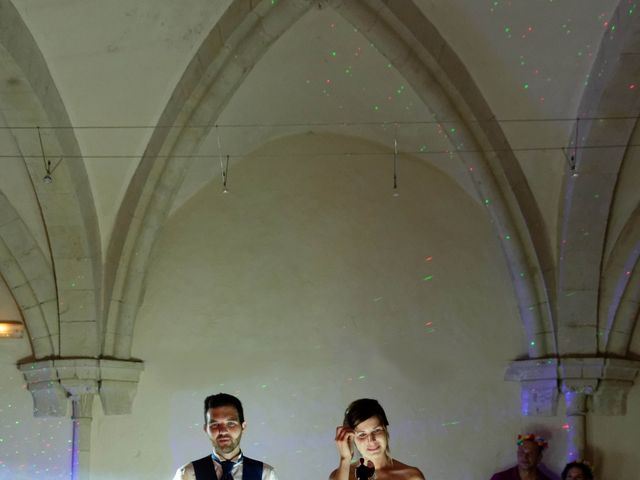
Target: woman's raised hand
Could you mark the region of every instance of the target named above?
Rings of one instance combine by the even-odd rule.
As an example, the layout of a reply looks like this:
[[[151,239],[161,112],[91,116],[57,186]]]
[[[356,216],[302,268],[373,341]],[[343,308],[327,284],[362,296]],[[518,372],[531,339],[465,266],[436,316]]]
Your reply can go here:
[[[336,433],[335,440],[337,449],[342,460],[351,461],[353,454],[353,438],[355,434],[353,430],[347,427],[341,426],[336,427]]]

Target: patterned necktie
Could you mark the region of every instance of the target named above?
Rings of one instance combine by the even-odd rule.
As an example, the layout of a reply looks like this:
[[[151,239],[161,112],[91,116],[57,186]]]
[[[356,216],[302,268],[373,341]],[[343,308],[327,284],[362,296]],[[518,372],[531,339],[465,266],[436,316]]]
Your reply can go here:
[[[233,480],[232,471],[233,467],[235,464],[235,462],[228,460],[226,460],[222,462],[221,463],[223,470],[222,480]]]

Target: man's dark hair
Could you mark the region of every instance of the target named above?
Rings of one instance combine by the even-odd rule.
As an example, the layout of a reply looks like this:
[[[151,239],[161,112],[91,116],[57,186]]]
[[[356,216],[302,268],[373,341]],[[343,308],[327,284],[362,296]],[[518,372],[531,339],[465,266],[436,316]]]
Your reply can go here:
[[[563,470],[561,476],[562,480],[566,480],[567,476],[569,472],[572,468],[577,468],[581,471],[585,478],[585,480],[593,480],[593,473],[590,467],[586,463],[578,462],[574,461],[567,464]]]
[[[244,423],[244,416],[242,404],[238,398],[232,395],[224,393],[220,393],[206,397],[204,403],[204,415],[205,425],[207,422],[207,413],[209,409],[224,406],[232,406],[236,408],[238,415],[240,423]]]
[[[346,410],[343,422],[343,426],[353,429],[359,424],[372,417],[376,417],[385,428],[389,425],[385,412],[377,400],[364,398],[353,401]]]

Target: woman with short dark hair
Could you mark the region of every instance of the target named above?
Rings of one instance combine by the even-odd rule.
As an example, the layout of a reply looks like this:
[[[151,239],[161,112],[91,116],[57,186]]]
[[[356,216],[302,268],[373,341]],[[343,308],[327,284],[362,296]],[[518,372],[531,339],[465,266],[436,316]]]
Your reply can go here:
[[[372,478],[379,480],[395,479],[400,480],[424,480],[424,476],[418,468],[407,465],[393,458],[390,453],[389,442],[388,421],[385,413],[378,401],[373,399],[360,399],[351,403],[345,413],[342,426],[337,427],[335,440],[339,455],[339,466],[330,474],[330,480],[349,480],[355,478],[357,463],[353,463],[354,451],[354,446],[372,470]]]

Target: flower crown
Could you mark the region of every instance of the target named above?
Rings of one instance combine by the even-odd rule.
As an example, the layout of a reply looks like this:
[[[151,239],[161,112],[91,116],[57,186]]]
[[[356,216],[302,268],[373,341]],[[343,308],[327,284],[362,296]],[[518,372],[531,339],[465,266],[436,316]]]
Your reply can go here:
[[[548,442],[544,438],[531,433],[527,433],[525,434],[518,434],[517,439],[517,445],[520,446],[526,441],[531,441],[535,443],[542,449],[548,448]]]

